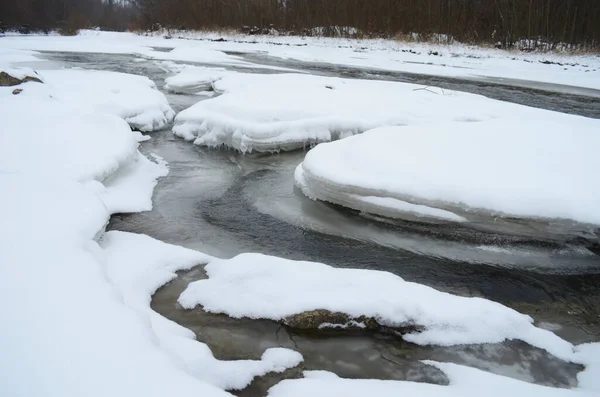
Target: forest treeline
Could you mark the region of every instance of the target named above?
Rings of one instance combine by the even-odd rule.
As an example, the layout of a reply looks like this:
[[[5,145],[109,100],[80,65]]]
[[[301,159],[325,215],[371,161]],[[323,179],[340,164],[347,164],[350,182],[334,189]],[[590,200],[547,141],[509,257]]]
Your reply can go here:
[[[58,29],[67,34],[76,33],[77,29],[89,27],[98,27],[108,30],[126,30],[132,21],[137,17],[136,10],[131,2],[116,0],[0,0],[0,30],[16,30],[25,33],[39,31],[46,31]]]
[[[159,27],[196,30],[231,28],[238,29],[244,26],[263,28],[273,27],[282,32],[301,34],[315,32],[314,27],[352,27],[358,29],[320,29],[319,33],[349,33],[373,37],[393,37],[398,35],[417,33],[425,37],[430,34],[446,35],[462,42],[498,44],[509,47],[518,41],[526,39],[555,43],[564,43],[593,48],[600,47],[600,0],[132,0],[128,1],[106,0],[22,0],[5,2],[0,11],[0,20],[10,29],[27,23],[36,28],[56,27],[76,18],[80,24],[85,17],[87,25],[113,29],[155,29]]]

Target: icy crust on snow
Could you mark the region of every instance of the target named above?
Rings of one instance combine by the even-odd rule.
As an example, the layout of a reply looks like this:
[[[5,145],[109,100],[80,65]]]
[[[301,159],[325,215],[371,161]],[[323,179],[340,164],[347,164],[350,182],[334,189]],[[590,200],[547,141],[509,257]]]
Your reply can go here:
[[[264,75],[237,73],[228,73],[212,83],[214,90],[222,95],[212,99],[202,101],[178,114],[175,120],[174,133],[199,145],[213,147],[225,146],[244,152],[258,151],[267,152],[293,150],[354,135],[376,127],[415,125],[436,122],[475,122],[509,117],[520,118],[543,117],[549,112],[490,99],[477,95],[395,82],[356,80],[294,74]],[[191,87],[195,83],[191,78],[187,82]],[[200,76],[197,81],[204,82],[204,76]]]
[[[116,115],[127,121],[132,128],[146,132],[162,129],[173,120],[175,113],[169,104],[164,94],[157,90],[154,82],[146,77],[142,76],[106,71],[72,70],[39,71],[45,83],[51,87],[51,96],[77,106],[86,105],[97,111]]]
[[[542,397],[587,397],[597,396],[598,389],[591,388],[581,383],[577,389],[561,389],[537,385],[494,374],[477,369],[455,364],[430,361],[423,362],[438,368],[448,377],[450,384],[446,386],[416,382],[366,379],[344,379],[326,371],[306,371],[303,379],[284,380],[270,389],[268,397],[298,397],[313,396],[317,397],[334,396],[357,397],[371,396],[386,397],[405,396],[454,397],[470,397],[481,396],[496,397],[519,396]]]
[[[160,345],[184,365],[187,371],[195,377],[225,390],[239,390],[248,386],[254,377],[264,375],[269,372],[280,372],[298,365],[303,359],[299,353],[288,349],[278,348],[267,349],[260,360],[219,361],[215,358],[207,345],[196,341],[193,332],[169,320],[150,309],[151,297],[157,289],[177,276],[176,271],[190,268],[199,264],[212,261],[214,258],[198,252],[167,244],[142,235],[120,232],[107,232],[100,243],[104,250],[107,273],[110,280],[122,293],[124,303],[149,320],[152,329],[158,338]]]
[[[570,359],[574,347],[551,332],[534,327],[532,319],[500,304],[480,298],[466,298],[444,293],[419,284],[407,282],[395,275],[385,272],[357,269],[338,269],[319,263],[294,261],[257,254],[242,254],[232,259],[211,261],[205,268],[209,278],[191,283],[178,300],[184,308],[191,309],[200,304],[207,312],[224,313],[235,318],[247,317],[280,320],[292,315],[319,309],[345,313],[354,318],[365,316],[375,318],[379,324],[391,327],[415,326],[423,330],[402,335],[405,340],[419,344],[451,345],[481,343],[498,343],[508,339],[519,339],[545,350],[558,357]]]
[[[320,145],[309,152],[295,173],[296,184],[312,199],[324,200],[359,210],[389,217],[403,217],[406,212],[422,216],[459,221],[468,219],[471,212],[490,212],[496,215],[539,218],[562,218],[584,223],[600,224],[600,184],[595,183],[595,170],[600,169],[600,158],[596,155],[600,144],[600,122],[597,120],[552,113],[547,119],[498,120],[475,123],[450,123],[378,129],[340,141]],[[399,206],[408,201],[413,207]]]
[[[306,178],[302,163],[295,169],[295,183],[306,196],[314,200],[320,200],[329,202],[359,211],[394,218],[400,217],[404,219],[409,219],[433,221],[437,220],[444,221],[465,222],[467,219],[450,211],[421,204],[414,204],[397,198],[368,195],[364,195],[353,193],[347,193],[340,186],[336,185],[329,186],[328,184],[311,181],[310,185]]]

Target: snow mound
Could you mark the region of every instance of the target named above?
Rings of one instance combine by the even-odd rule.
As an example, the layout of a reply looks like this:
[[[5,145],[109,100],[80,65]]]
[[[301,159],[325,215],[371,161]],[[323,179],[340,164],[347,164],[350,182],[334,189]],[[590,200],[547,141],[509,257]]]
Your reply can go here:
[[[3,122],[0,149],[0,168],[4,171],[19,171],[47,177],[65,177],[81,181],[94,180],[101,181],[113,174],[121,167],[138,158],[137,140],[127,124],[121,119],[112,115],[81,109],[77,111],[63,102],[49,97],[34,95],[34,87],[42,87],[46,84],[27,83],[22,94],[16,96],[10,95],[6,96],[0,95],[0,118]]]
[[[53,70],[40,72],[46,84],[51,86],[52,96],[63,101],[79,106],[84,105],[92,108],[97,111],[113,114],[123,118],[134,129],[146,132],[162,129],[173,120],[175,114],[164,95],[156,89],[155,83],[146,77],[121,73],[102,71],[78,70]]]
[[[205,311],[226,314],[232,317],[264,318],[278,321],[292,315],[319,309],[345,313],[354,318],[365,316],[373,318],[381,325],[395,328],[415,326],[423,330],[403,335],[404,340],[419,344],[451,345],[481,343],[498,343],[508,339],[519,339],[546,350],[560,358],[571,357],[573,346],[550,332],[534,327],[532,319],[500,304],[485,299],[461,297],[441,292],[419,284],[407,282],[391,273],[358,269],[338,269],[319,263],[294,261],[257,254],[243,254],[229,260],[216,260],[205,266],[209,279],[193,282],[181,295],[178,302],[185,308],[191,309],[200,304]]]
[[[205,91],[212,91],[214,82],[220,79],[226,74],[232,72],[228,72],[223,69],[215,69],[200,67],[187,66],[176,75],[169,77],[165,80],[166,84],[165,89],[178,94],[194,94]]]
[[[213,84],[214,90],[224,95],[200,102],[178,114],[175,120],[174,133],[199,145],[213,147],[225,146],[244,152],[256,151],[267,152],[293,150],[354,135],[376,127],[410,125],[441,121],[480,121],[503,117],[510,114],[516,117],[538,114],[539,110],[493,100],[476,95],[422,87],[410,84],[390,82],[354,80],[294,74],[262,75],[237,73],[224,76]]]
[[[362,211],[390,217],[406,217],[406,214],[455,221],[467,221],[471,213],[483,211],[494,215],[539,218],[562,218],[584,223],[600,224],[600,184],[595,183],[595,170],[600,169],[600,158],[595,154],[600,146],[600,121],[578,117],[557,114],[548,119],[517,120],[497,120],[478,123],[450,123],[377,129],[345,140],[320,145],[309,152],[295,173],[296,183],[309,198],[327,201]]]
[[[32,77],[41,81],[44,79],[40,76],[37,72],[31,68],[27,67],[15,67],[17,68],[9,67],[1,67],[0,63],[0,73],[3,72],[14,78],[19,80],[23,80],[28,77]]]

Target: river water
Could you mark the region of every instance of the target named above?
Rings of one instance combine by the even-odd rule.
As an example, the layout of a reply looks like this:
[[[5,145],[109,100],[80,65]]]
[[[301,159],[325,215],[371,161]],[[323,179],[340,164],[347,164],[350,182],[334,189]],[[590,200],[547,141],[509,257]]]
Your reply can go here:
[[[305,152],[277,154],[240,154],[229,151],[200,148],[173,136],[168,129],[151,134],[152,139],[142,144],[143,153],[156,153],[169,162],[170,174],[159,182],[154,195],[154,210],[145,213],[114,215],[108,228],[146,234],[163,241],[227,258],[245,252],[257,252],[289,258],[322,262],[339,267],[375,269],[390,271],[406,279],[464,296],[479,296],[500,302],[532,316],[538,323],[574,343],[600,340],[600,261],[597,229],[547,237],[525,222],[522,226],[530,231],[520,236],[488,233],[462,238],[462,229],[450,230],[414,224],[388,224],[306,198],[293,187],[293,170],[303,159]],[[205,276],[201,267],[185,272],[154,294],[152,305],[156,311],[196,332],[198,339],[208,344],[219,359],[259,358],[266,347],[280,346],[298,349],[305,357],[304,368],[330,370],[344,377],[412,380],[445,384],[447,380],[441,372],[418,361],[425,359],[462,363],[531,382],[561,387],[574,386],[580,366],[563,362],[538,349],[517,342],[449,348],[420,347],[406,343],[390,335],[354,332],[296,333],[270,321],[236,320],[195,310],[186,312],[175,301],[188,283]],[[491,97],[548,109],[600,118],[600,98],[560,93],[482,81],[470,82],[440,78],[310,64],[300,64],[252,56],[249,60],[277,66],[291,67],[319,74],[402,81],[479,93]],[[148,76],[162,89],[169,72],[158,62],[121,55],[45,53],[49,62],[70,67],[118,71]],[[298,376],[297,370],[280,375],[269,375],[257,380],[239,395],[263,396],[270,385],[285,377]],[[164,92],[177,113],[200,100],[199,96],[175,95]],[[272,73],[258,67],[242,71]]]

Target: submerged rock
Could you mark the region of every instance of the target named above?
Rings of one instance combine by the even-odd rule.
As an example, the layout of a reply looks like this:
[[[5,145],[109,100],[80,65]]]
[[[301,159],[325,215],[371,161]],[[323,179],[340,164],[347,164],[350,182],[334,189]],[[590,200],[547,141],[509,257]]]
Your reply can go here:
[[[381,325],[375,318],[362,315],[358,317],[354,317],[342,312],[334,312],[324,309],[318,309],[314,310],[308,311],[285,317],[281,322],[286,326],[295,329],[301,330],[336,329],[358,329],[376,331],[374,330],[395,332],[403,334],[421,331],[423,330],[416,326],[408,324],[397,327],[392,327]]]
[[[27,82],[34,82],[43,83],[41,79],[37,77],[29,75],[25,75],[24,77],[17,77],[10,74],[4,71],[0,71],[0,86],[13,86],[21,84]]]
[[[300,313],[286,317],[282,320],[283,324],[291,328],[308,330],[306,329],[335,328],[345,328],[376,329],[380,327],[379,323],[374,318],[363,316],[355,318],[341,312],[333,312],[323,309],[317,309]]]

